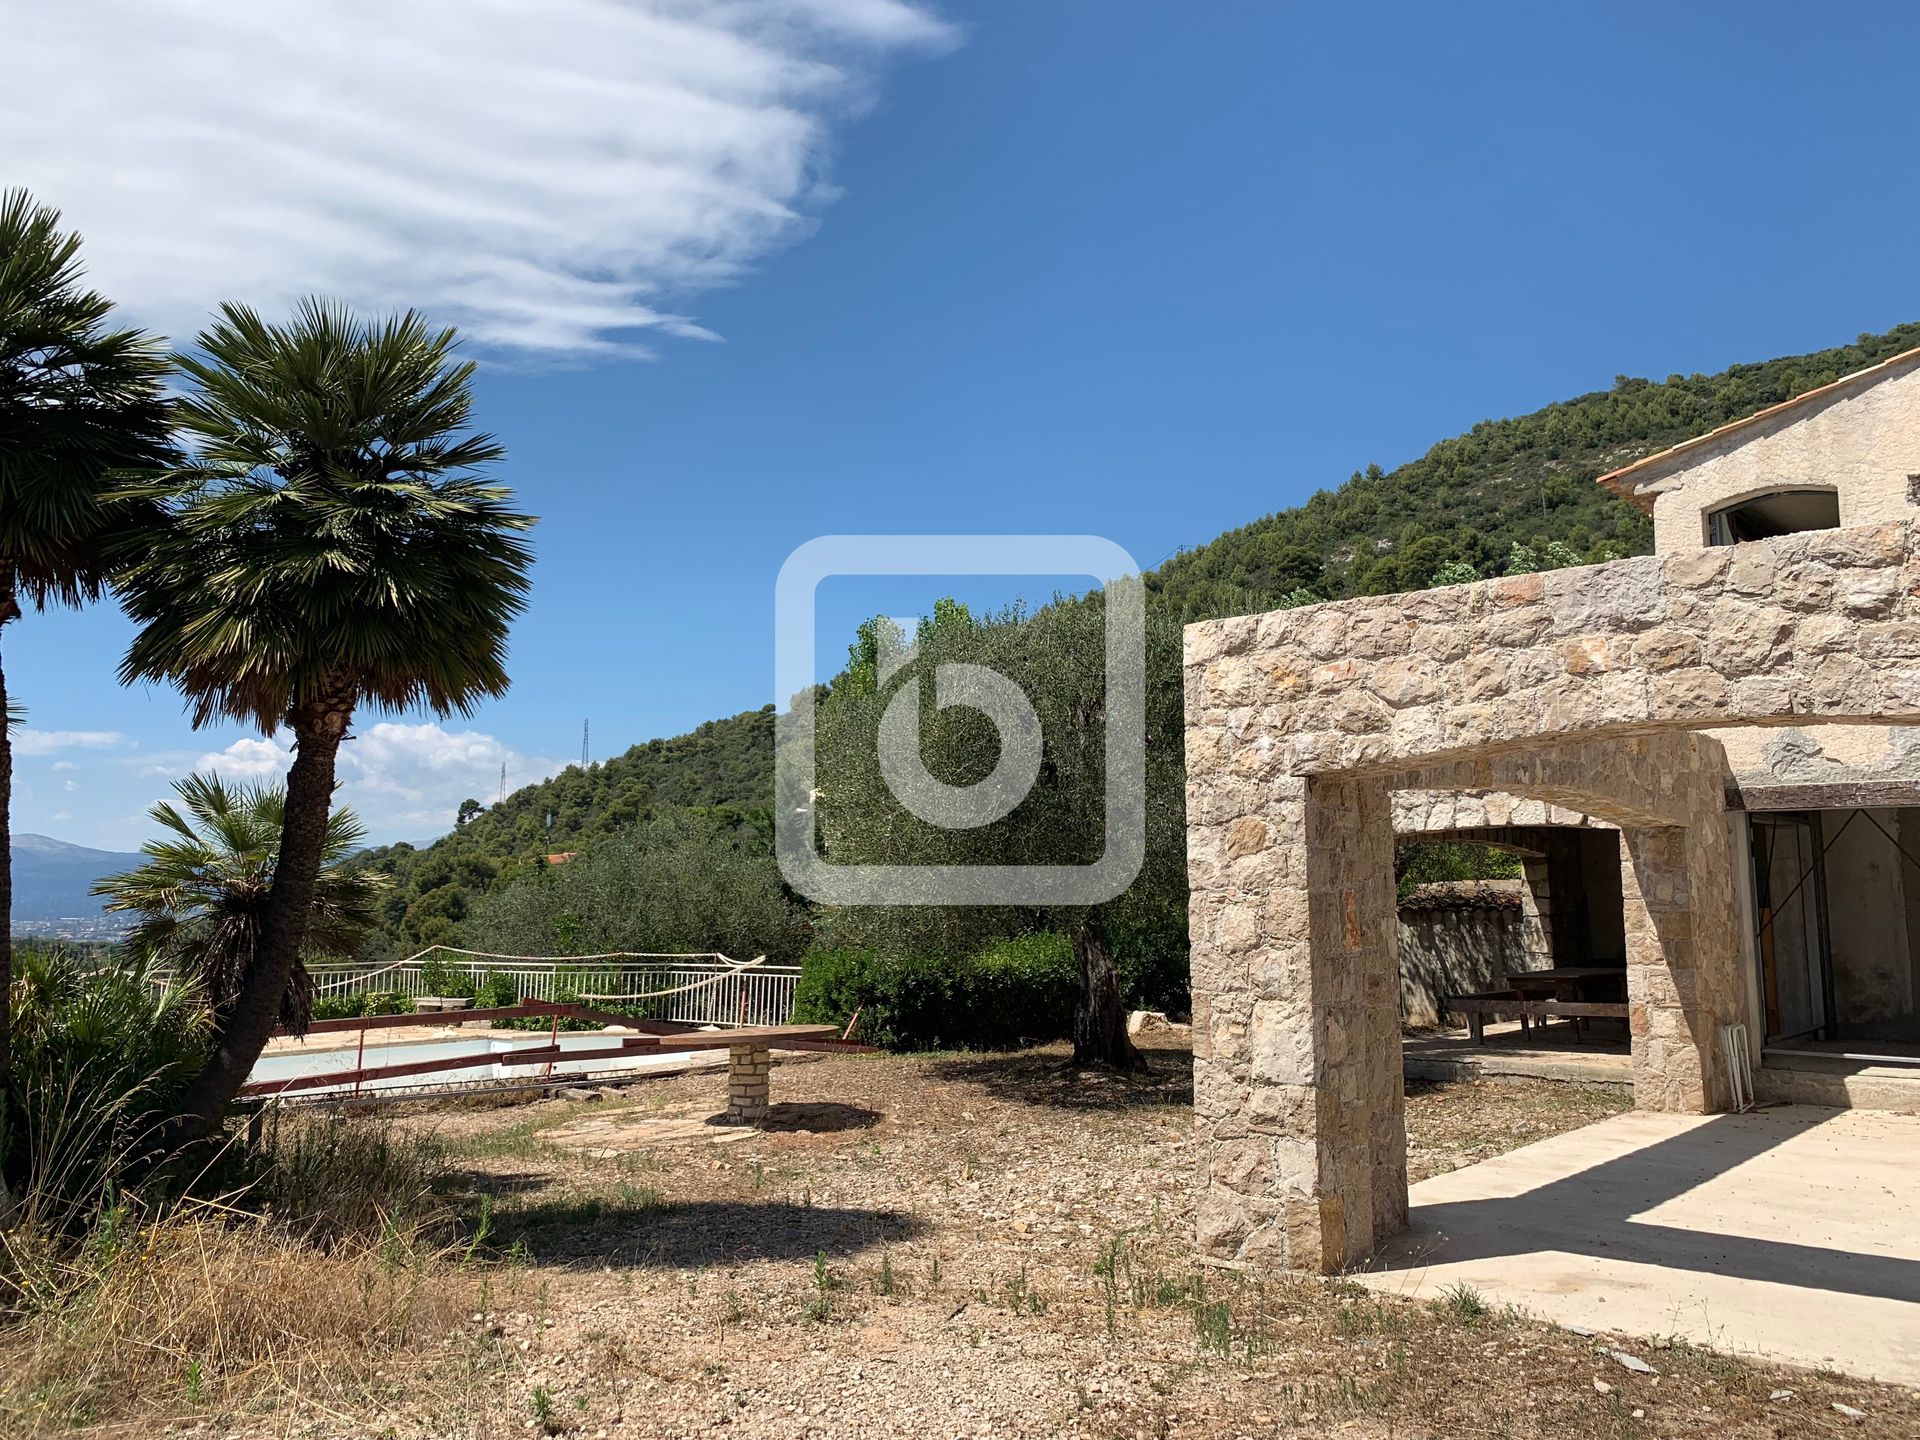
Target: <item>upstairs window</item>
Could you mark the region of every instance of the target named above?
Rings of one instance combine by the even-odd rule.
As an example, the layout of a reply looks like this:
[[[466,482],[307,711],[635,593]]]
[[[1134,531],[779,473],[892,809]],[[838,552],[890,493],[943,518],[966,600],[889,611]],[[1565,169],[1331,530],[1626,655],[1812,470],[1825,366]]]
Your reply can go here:
[[[1837,528],[1840,523],[1838,495],[1833,489],[1802,488],[1777,490],[1754,496],[1707,514],[1707,543],[1712,546],[1728,545],[1794,533]]]

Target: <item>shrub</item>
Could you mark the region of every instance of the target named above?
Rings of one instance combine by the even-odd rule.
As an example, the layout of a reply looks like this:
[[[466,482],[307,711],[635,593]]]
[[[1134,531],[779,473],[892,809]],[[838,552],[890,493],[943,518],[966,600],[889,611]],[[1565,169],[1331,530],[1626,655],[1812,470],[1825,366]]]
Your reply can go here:
[[[210,1016],[194,992],[176,981],[160,981],[144,960],[104,961],[74,950],[23,946],[17,955],[11,1006],[14,1089],[0,1103],[0,1171],[22,1202],[8,1223],[24,1229],[59,1232],[87,1226],[110,1199],[125,1168],[173,1109],[175,1098],[204,1058]]]
[[[1062,935],[1042,933],[1012,939],[989,947],[962,968],[964,1005],[970,1022],[967,1044],[976,1048],[1011,1049],[1028,1042],[1053,1040],[1069,1032],[1078,986],[1078,972],[1070,942]]]
[[[413,1009],[413,1002],[398,991],[379,990],[329,994],[316,997],[312,1005],[311,1019],[318,1020],[407,1013]]]
[[[1069,1028],[1077,981],[1069,943],[1060,935],[1037,934],[1002,942],[969,959],[958,961],[926,956],[896,957],[858,949],[815,949],[805,956],[796,997],[796,1019],[806,1022],[844,1024],[856,1009],[860,1014],[856,1037],[888,1049],[1001,1049],[1058,1038]]]
[[[1108,919],[1109,937],[1119,975],[1122,1002],[1129,1008],[1163,1011],[1174,1017],[1191,1013],[1189,934],[1185,901],[1144,904],[1122,903]]]

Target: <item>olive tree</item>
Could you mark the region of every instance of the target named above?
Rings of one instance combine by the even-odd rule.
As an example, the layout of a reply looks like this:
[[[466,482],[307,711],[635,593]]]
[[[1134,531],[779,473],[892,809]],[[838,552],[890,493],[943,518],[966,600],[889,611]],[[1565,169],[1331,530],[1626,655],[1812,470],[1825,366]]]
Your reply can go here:
[[[864,626],[847,670],[816,701],[813,722],[819,792],[811,798],[828,863],[886,863],[894,865],[1090,865],[1106,844],[1107,732],[1114,700],[1107,670],[1107,618],[1104,591],[976,619],[962,606],[944,601],[910,638],[882,619]],[[1127,1035],[1111,936],[1116,917],[1184,904],[1184,828],[1179,632],[1171,617],[1150,604],[1145,627],[1145,860],[1125,892],[1095,905],[955,907],[917,901],[910,878],[897,904],[830,915],[827,922],[841,939],[894,952],[962,956],[1005,936],[1051,929],[1070,936],[1081,982],[1073,1024],[1074,1064],[1139,1069],[1146,1063]],[[1009,814],[970,828],[943,828],[911,814],[889,785],[880,760],[883,719],[902,685],[916,684],[950,664],[982,665],[1015,682],[1039,721],[1040,761],[1031,787]],[[964,704],[921,704],[918,719],[921,758],[930,776],[948,786],[972,786],[994,772],[1003,738],[985,714]]]

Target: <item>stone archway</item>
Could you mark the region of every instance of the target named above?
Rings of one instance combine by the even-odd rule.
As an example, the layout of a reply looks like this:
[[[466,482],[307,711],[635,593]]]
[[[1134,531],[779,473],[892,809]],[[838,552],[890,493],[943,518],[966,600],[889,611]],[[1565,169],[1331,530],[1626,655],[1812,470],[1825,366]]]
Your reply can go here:
[[[1355,1263],[1406,1222],[1407,1194],[1391,866],[1393,789],[1500,791],[1578,810],[1620,826],[1637,1104],[1707,1112],[1728,1100],[1717,1029],[1741,1014],[1721,746],[1696,731],[1733,725],[1910,721],[1920,714],[1920,609],[1908,526],[1800,534],[1755,544],[1195,625],[1187,629],[1188,809],[1195,1038],[1195,1106],[1205,1160],[1196,1215],[1200,1249],[1217,1258],[1327,1271]]]

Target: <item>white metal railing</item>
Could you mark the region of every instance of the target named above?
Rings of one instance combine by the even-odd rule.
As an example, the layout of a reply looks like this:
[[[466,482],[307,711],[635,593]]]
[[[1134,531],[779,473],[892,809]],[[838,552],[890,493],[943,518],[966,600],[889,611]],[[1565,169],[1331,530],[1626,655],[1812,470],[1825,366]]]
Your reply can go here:
[[[683,1023],[725,1025],[777,1025],[791,1022],[800,967],[759,963],[741,965],[721,958],[676,957],[641,960],[536,961],[476,959],[465,963],[410,960],[390,964],[320,963],[307,966],[318,997],[393,992],[407,1001],[435,993],[450,975],[464,988],[504,982],[517,998],[554,1002],[576,999],[608,1009]]]

